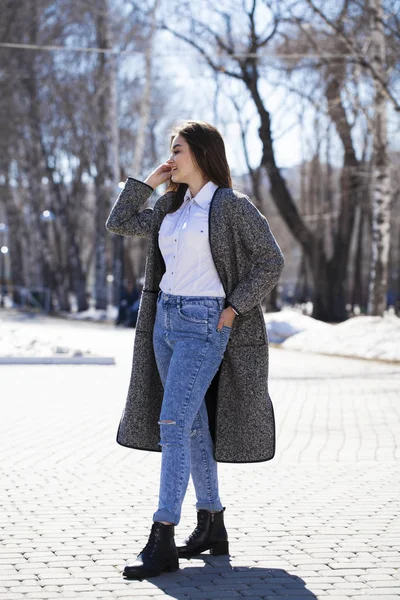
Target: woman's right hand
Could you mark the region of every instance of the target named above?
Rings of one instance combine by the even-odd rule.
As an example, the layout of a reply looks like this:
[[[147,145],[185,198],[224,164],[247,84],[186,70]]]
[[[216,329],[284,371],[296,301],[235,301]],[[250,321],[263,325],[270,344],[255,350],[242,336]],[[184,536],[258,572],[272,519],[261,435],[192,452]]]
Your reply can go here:
[[[166,162],[157,167],[146,179],[144,182],[155,189],[159,185],[169,180],[171,176],[171,172],[172,166]]]

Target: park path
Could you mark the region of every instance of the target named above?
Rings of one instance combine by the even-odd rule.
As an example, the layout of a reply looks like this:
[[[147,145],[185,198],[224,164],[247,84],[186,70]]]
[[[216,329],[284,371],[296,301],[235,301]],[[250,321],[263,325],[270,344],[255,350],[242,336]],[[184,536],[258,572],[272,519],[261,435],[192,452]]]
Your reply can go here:
[[[40,321],[49,334],[64,331],[67,338],[75,331],[103,353],[116,356],[116,366],[13,365],[0,367],[1,418],[0,423],[1,480],[0,485],[0,600],[112,599],[159,600],[200,600],[232,598],[348,599],[366,596],[370,600],[400,599],[400,518],[399,514],[400,366],[271,349],[270,387],[277,423],[277,454],[271,462],[241,465],[219,464],[220,489],[230,541],[230,557],[213,557],[206,553],[190,560],[180,560],[180,571],[140,582],[124,581],[120,574],[125,563],[136,555],[146,543],[157,501],[160,454],[125,449],[116,444],[115,437],[128,386],[134,331],[102,325],[72,323],[44,318]],[[194,492],[190,482],[176,536],[178,542],[195,527]]]

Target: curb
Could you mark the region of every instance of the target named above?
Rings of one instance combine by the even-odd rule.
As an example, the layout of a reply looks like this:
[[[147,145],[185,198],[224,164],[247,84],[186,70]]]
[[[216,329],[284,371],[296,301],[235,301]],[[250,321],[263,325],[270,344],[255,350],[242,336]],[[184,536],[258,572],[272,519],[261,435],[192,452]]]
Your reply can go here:
[[[28,365],[47,365],[51,364],[58,365],[115,365],[116,363],[114,357],[0,357],[0,365],[19,365],[23,364]]]
[[[308,350],[303,350],[295,348],[286,348],[281,345],[283,344],[273,343],[269,343],[269,346],[275,348],[279,349],[283,351],[298,352],[304,354],[317,355],[321,356],[332,357],[345,358],[353,360],[359,360],[373,362],[378,362],[386,364],[400,365],[400,360],[392,359],[387,359],[375,357],[365,357],[356,355],[344,354],[340,354],[324,352],[320,352]]]

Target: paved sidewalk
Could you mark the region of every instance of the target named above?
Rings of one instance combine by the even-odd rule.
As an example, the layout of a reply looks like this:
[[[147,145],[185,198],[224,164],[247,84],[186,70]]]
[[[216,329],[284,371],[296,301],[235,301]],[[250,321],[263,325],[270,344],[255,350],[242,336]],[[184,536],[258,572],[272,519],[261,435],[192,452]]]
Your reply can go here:
[[[117,354],[116,366],[0,366],[2,417],[0,421],[1,480],[0,547],[0,600],[77,598],[155,600],[200,600],[234,598],[346,599],[364,596],[377,600],[400,598],[400,521],[399,512],[400,366],[302,354],[275,349],[271,351],[270,385],[277,421],[278,440],[276,457],[271,462],[245,465],[219,465],[221,499],[226,508],[225,519],[230,539],[230,557],[215,557],[205,554],[190,560],[180,560],[180,571],[140,582],[122,580],[123,565],[140,551],[147,540],[157,502],[160,454],[129,450],[116,445],[115,436],[128,385],[133,331],[94,326],[87,333]],[[195,524],[194,493],[191,481],[176,534],[178,542],[192,530]]]

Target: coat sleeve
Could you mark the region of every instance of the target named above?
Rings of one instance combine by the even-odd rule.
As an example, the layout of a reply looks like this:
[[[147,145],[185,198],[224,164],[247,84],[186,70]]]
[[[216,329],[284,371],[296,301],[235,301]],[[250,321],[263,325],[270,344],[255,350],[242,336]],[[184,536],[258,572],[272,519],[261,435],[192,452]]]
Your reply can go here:
[[[234,226],[239,228],[239,234],[249,258],[250,267],[246,274],[239,281],[227,298],[227,304],[232,306],[239,315],[246,313],[254,307],[274,288],[278,281],[284,265],[284,257],[271,231],[267,220],[255,206],[248,197],[244,196],[236,199],[233,209],[235,219]]]
[[[152,187],[129,176],[125,184],[112,208],[105,225],[110,232],[125,236],[129,236],[150,237],[153,215],[153,208],[148,208],[139,212],[140,208],[150,196],[153,191]]]

